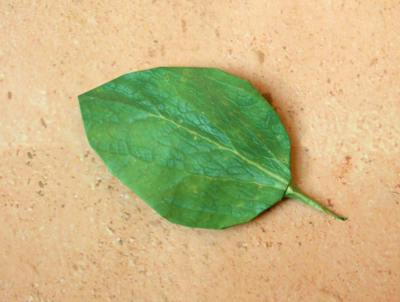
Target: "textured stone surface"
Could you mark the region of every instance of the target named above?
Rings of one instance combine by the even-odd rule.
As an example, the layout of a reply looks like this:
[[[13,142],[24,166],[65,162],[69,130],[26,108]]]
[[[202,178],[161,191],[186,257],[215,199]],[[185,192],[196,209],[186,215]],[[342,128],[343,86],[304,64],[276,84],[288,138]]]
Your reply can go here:
[[[111,6],[102,3],[73,1],[67,4],[55,1],[1,1],[0,9],[0,301],[400,301],[400,164],[398,159],[400,136],[400,7],[398,1],[345,1],[306,1],[298,4],[292,1],[133,1]],[[281,203],[251,223],[222,231],[195,230],[170,224],[161,218],[111,176],[89,147],[83,132],[76,96],[123,73],[161,65],[190,65],[219,67],[248,79],[269,96],[287,128],[293,144],[293,171],[297,184],[309,194],[350,218],[344,224],[293,201]]]

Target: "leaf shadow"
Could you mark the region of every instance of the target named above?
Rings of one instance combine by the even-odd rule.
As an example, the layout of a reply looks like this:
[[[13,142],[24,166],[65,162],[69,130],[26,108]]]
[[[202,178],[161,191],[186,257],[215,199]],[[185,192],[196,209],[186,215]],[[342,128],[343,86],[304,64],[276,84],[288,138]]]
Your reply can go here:
[[[287,132],[291,144],[290,157],[290,167],[292,179],[291,182],[297,184],[300,177],[299,172],[298,174],[300,164],[301,156],[301,151],[297,152],[298,149],[300,149],[300,143],[297,136],[295,132],[295,127],[290,126],[295,124],[294,118],[289,115],[290,109],[282,108],[280,104],[277,99],[269,92],[262,92],[263,90],[259,92],[274,109],[279,117]],[[257,218],[262,217],[269,214],[271,211],[275,211],[278,205],[280,205],[285,198],[279,201],[262,213]]]
[[[295,123],[293,116],[290,109],[285,109],[281,107],[274,96],[268,92],[261,92],[262,95],[266,100],[274,109],[279,117],[286,130],[288,134],[291,145],[290,164],[292,179],[292,183],[297,183],[299,176],[297,171],[300,170],[296,168],[298,168],[301,154],[301,152],[297,152],[297,149],[301,149],[299,141],[294,129],[291,125]],[[285,115],[283,111],[288,112]]]

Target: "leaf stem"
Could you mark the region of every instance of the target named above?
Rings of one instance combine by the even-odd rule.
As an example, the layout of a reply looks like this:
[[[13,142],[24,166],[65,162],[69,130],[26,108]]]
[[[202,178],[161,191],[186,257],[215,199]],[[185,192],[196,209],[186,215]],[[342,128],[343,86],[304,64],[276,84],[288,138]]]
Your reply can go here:
[[[317,202],[299,191],[299,190],[295,188],[291,185],[290,184],[286,191],[285,196],[299,201],[307,205],[325,213],[339,220],[345,221],[347,218],[343,216],[337,214]]]

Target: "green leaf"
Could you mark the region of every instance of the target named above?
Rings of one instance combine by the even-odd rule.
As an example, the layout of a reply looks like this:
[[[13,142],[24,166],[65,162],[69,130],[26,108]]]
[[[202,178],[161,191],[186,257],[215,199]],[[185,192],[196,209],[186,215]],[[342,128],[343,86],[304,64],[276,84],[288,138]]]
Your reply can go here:
[[[79,96],[79,100],[86,133],[90,144],[102,159],[111,172],[162,216],[172,222],[193,227],[220,229],[249,221],[287,196],[295,198],[339,218],[343,219],[291,187],[290,158],[290,143],[287,133],[274,110],[249,82],[214,68],[171,67],[167,68],[157,68],[126,74]]]

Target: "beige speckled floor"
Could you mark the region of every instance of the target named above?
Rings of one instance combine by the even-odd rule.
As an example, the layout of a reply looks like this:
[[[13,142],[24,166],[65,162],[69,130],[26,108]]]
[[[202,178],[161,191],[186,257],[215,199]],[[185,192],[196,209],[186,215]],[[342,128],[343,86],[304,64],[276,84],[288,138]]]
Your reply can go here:
[[[400,301],[400,2],[396,1],[128,1],[109,5],[101,1],[3,1],[0,6],[0,301],[325,301]],[[270,95],[291,136],[293,143],[294,172],[296,183],[308,193],[350,219],[344,224],[293,201],[284,202],[251,223],[223,231],[195,230],[170,224],[162,219],[111,176],[89,147],[83,132],[76,96],[81,93],[126,72],[161,65],[216,66],[251,80],[262,92]]]

